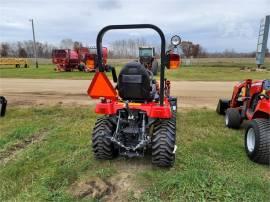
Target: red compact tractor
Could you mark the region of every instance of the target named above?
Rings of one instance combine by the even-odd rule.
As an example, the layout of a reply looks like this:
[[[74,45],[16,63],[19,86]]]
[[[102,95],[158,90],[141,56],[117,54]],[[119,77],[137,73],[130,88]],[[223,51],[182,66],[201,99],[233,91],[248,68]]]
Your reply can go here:
[[[247,119],[249,121],[246,128],[245,135],[245,149],[247,154],[250,159],[256,162],[264,164],[270,164],[270,80],[263,80],[253,81],[249,79],[241,82],[234,86],[233,94],[231,100],[219,100],[217,108],[217,113],[221,114],[225,114],[225,124],[227,127],[236,129],[239,128],[243,120]]]
[[[73,70],[78,68],[79,62],[79,55],[76,51],[68,49],[54,49],[52,52],[52,61],[56,66],[56,70],[59,71],[73,71]]]
[[[133,25],[111,25],[103,28],[99,33],[97,37],[97,41],[98,71],[95,75],[88,89],[88,93],[91,98],[100,99],[100,101],[95,108],[95,112],[104,115],[97,120],[92,133],[92,145],[95,158],[100,159],[111,159],[119,155],[127,157],[142,157],[148,149],[152,151],[152,163],[158,166],[169,167],[174,164],[176,147],[176,121],[177,99],[170,96],[170,82],[164,78],[165,65],[169,69],[178,68],[180,56],[172,53],[172,50],[165,52],[165,38],[161,29],[156,26],[149,24],[135,24]],[[118,84],[114,88],[104,72],[104,68],[102,50],[102,40],[103,36],[107,31],[116,29],[153,29],[158,33],[161,39],[161,61],[160,84],[155,80],[151,71],[138,62],[133,61],[126,64],[121,70],[117,77],[114,67],[112,73],[113,81]],[[181,41],[180,36],[174,36],[171,41],[175,48]]]

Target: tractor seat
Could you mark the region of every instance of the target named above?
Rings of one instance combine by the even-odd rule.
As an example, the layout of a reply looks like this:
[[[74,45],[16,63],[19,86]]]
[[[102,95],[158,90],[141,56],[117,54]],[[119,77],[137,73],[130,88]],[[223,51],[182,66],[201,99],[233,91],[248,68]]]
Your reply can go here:
[[[128,63],[124,66],[120,72],[118,80],[118,86],[119,96],[124,100],[128,100],[132,101],[141,102],[149,101],[153,100],[153,96],[151,92],[152,88],[151,86],[152,82],[152,81],[147,71],[144,66],[137,62],[133,61]]]

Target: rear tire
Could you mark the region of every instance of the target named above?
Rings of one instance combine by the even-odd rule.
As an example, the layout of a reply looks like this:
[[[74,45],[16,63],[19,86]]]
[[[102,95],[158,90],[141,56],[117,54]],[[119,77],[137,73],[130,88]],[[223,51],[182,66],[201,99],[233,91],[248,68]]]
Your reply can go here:
[[[174,153],[176,138],[176,124],[175,117],[174,117],[170,120],[164,120],[155,126],[152,139],[152,164],[161,167],[169,167],[173,166],[175,159],[175,153]]]
[[[100,118],[96,121],[95,126],[93,130],[92,137],[92,146],[94,155],[96,159],[110,159],[114,158],[116,153],[114,147],[113,143],[111,142],[110,137],[112,137],[114,130],[115,127],[114,126],[107,117],[103,117],[101,118]]]
[[[265,164],[270,165],[270,120],[264,119],[253,119],[255,120],[250,121],[245,132],[245,150],[248,157],[253,161],[261,164]]]
[[[218,104],[216,110],[217,113],[221,115],[225,115],[225,113],[227,109],[229,106],[229,104],[230,100],[227,100],[219,99]]]
[[[152,63],[152,69],[153,75],[157,75],[158,71],[158,63],[155,59]]]
[[[232,128],[237,129],[240,127],[242,121],[241,118],[240,114],[238,109],[234,108],[229,108],[226,110],[225,119],[225,124],[228,128]]]

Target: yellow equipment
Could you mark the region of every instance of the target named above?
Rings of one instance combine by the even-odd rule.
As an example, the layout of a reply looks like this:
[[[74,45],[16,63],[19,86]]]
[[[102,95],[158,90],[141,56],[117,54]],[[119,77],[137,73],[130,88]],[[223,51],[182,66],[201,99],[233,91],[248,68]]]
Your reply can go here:
[[[30,61],[28,59],[24,58],[4,58],[0,57],[0,65],[15,65],[16,68],[20,68],[21,66],[25,68],[28,68],[30,65]]]

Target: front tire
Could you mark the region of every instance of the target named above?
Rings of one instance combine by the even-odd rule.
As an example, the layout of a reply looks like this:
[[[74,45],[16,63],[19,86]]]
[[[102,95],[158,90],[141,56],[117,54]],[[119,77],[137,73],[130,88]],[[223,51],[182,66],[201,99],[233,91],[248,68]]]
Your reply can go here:
[[[101,117],[96,121],[95,126],[93,130],[92,137],[92,147],[94,155],[96,159],[106,159],[106,160],[114,158],[116,153],[115,152],[114,146],[110,139],[112,136],[114,132],[114,126],[107,117]]]
[[[270,165],[270,120],[264,119],[253,119],[255,120],[250,121],[245,132],[245,150],[248,157],[253,161],[261,164],[265,164]]]
[[[242,120],[238,109],[234,108],[229,108],[226,110],[225,119],[225,124],[228,128],[232,128],[237,129],[240,127]]]
[[[175,159],[175,154],[176,132],[176,123],[172,117],[172,120],[164,120],[155,126],[152,139],[152,164],[161,167],[169,167],[173,166]]]

